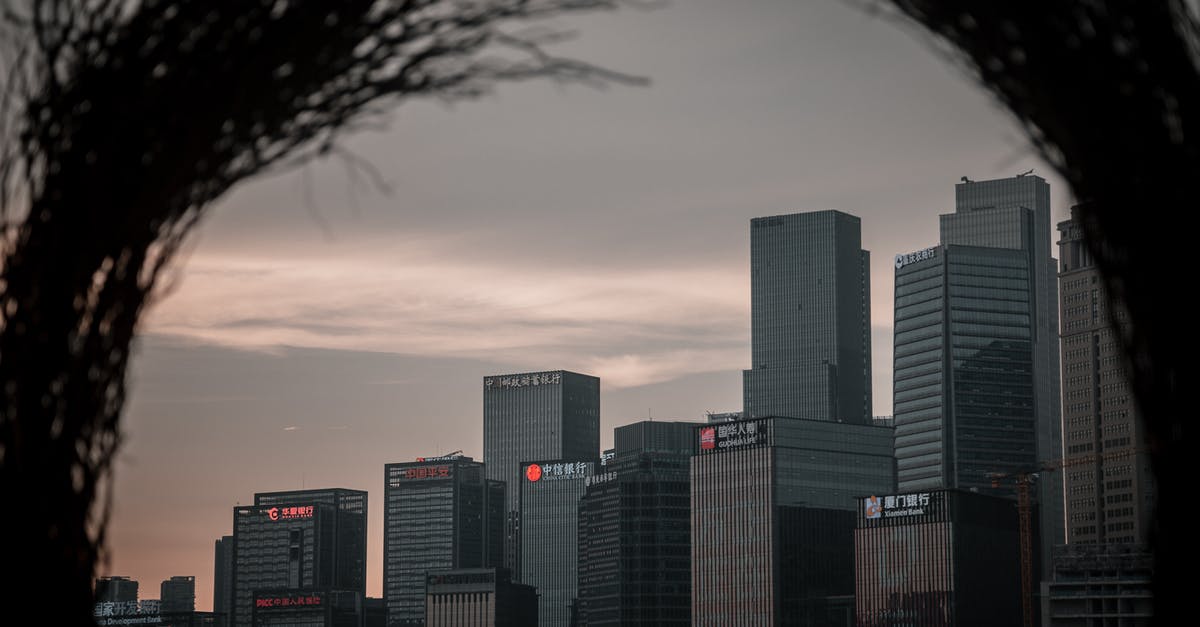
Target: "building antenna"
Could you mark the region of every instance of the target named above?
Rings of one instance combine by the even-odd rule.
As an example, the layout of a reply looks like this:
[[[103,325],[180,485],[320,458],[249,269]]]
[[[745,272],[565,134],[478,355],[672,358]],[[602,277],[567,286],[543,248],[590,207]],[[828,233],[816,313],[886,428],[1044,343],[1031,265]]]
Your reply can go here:
[[[651,408],[648,408],[648,419],[651,423],[653,420],[652,414],[651,412]]]

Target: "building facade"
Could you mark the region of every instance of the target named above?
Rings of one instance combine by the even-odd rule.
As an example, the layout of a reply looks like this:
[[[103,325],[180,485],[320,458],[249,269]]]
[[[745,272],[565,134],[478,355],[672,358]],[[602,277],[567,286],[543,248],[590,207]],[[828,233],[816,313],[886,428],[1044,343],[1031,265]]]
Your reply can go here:
[[[331,536],[323,548],[326,553],[323,558],[331,565],[331,587],[341,590],[359,591],[365,594],[366,582],[366,562],[368,495],[366,491],[340,488],[255,493],[255,506],[284,506],[294,504],[323,503],[334,507]]]
[[[1012,495],[1015,491],[1013,479],[1003,479],[995,492],[987,475],[1032,471],[1063,456],[1058,353],[1057,262],[1051,255],[1049,185],[1035,175],[987,181],[965,181],[956,186],[956,212],[940,216],[941,245],[896,256],[894,380],[894,413],[899,490],[908,491],[958,488]],[[1048,570],[1050,544],[1064,541],[1062,477],[1049,473],[1035,487],[1039,505],[1038,536],[1046,540],[1039,555],[1043,576]]]
[[[816,212],[755,218],[751,222],[751,304],[752,366],[743,373],[744,417],[782,416],[869,425],[872,413],[870,330],[870,254],[861,248],[860,218],[836,211]]]
[[[1154,618],[1153,587],[1153,554],[1147,545],[1115,543],[1081,543],[1056,546],[1053,551],[1053,577],[1042,583],[1042,626],[1047,627],[1148,627]]]
[[[160,610],[163,615],[176,614],[189,614],[195,610],[195,576],[174,576],[162,582],[160,588]]]
[[[137,602],[139,583],[125,576],[98,577],[95,584],[95,598],[98,603],[107,602],[120,603]]]
[[[616,428],[614,456],[589,480],[580,508],[579,571],[579,624],[591,627],[610,625],[617,626],[690,625],[690,503],[689,462],[693,446],[693,428],[699,423],[646,421]]]
[[[538,623],[543,627],[569,627],[577,621],[579,514],[580,502],[596,466],[592,458],[568,460],[546,460],[527,462],[520,466],[522,478],[519,484],[520,520],[520,553],[518,563],[521,570],[521,582],[536,587],[538,597]]]
[[[930,248],[911,255],[911,262],[897,261],[895,298],[894,403],[899,490],[906,491],[952,488],[992,491],[991,473],[1019,472],[1038,466],[1036,393],[1033,370],[1033,315],[1026,255],[1020,250],[957,246]],[[1015,487],[1005,483],[997,492],[1014,497]]]
[[[507,570],[502,568],[435,570],[426,576],[425,624],[429,627],[538,627],[537,596],[535,587],[512,582]]]
[[[878,495],[860,499],[855,533],[856,623],[859,627],[944,627],[962,625],[1003,627],[1022,624],[1019,523],[1016,505],[1007,499],[959,490],[933,490],[898,494]]]
[[[319,590],[353,592],[362,597],[365,593],[365,565],[367,492],[340,488],[255,494],[255,506],[235,507],[233,524],[234,536],[232,598],[232,626],[249,626],[254,617],[255,591]]]
[[[213,613],[228,619],[231,613],[232,598],[233,564],[233,536],[224,536],[214,542],[214,562]]]
[[[502,559],[505,496],[503,483],[486,479],[483,464],[463,456],[450,456],[411,462],[387,464],[385,468],[384,555],[383,595],[386,602],[389,625],[422,625],[424,621],[426,573],[431,570],[492,567],[499,566]]]
[[[853,515],[859,495],[892,492],[895,482],[891,428],[789,418],[767,417],[703,426],[694,430],[695,454],[691,459],[692,625],[841,625],[852,593]],[[830,553],[803,552],[806,540],[825,537]],[[815,577],[828,579],[832,586],[804,585]],[[794,608],[808,608],[807,617]],[[841,510],[839,514],[815,510]],[[843,556],[830,562],[830,555]]]
[[[1028,173],[1003,179],[963,182],[955,186],[955,213],[940,216],[941,244],[960,245],[1023,250],[1028,257],[1032,323],[1032,353],[1034,404],[1036,414],[1037,452],[1038,460],[1052,460],[1062,457],[1062,417],[1060,376],[1057,261],[1053,256],[1054,233],[1051,220],[1050,186],[1042,177]],[[1049,547],[1065,539],[1063,479],[1052,474],[1037,483],[1036,495],[1041,514],[1038,523],[1038,536],[1045,539],[1040,559],[1043,575],[1049,570]]]
[[[1116,329],[1126,320],[1122,311],[1111,312],[1103,282],[1084,241],[1080,225],[1072,219],[1058,224],[1059,235],[1062,336],[1061,340],[1064,440],[1065,455],[1071,464],[1059,471],[1064,475],[1067,506],[1067,539],[1070,544],[1085,543],[1143,544],[1148,542],[1154,495],[1154,482],[1144,430],[1126,375],[1124,357]]]
[[[562,370],[489,376],[483,379],[483,459],[488,479],[505,482],[507,489],[505,544],[505,567],[510,568],[515,579],[523,581],[519,567],[519,500],[522,463],[542,459],[595,460],[599,452],[600,380],[595,377]]]

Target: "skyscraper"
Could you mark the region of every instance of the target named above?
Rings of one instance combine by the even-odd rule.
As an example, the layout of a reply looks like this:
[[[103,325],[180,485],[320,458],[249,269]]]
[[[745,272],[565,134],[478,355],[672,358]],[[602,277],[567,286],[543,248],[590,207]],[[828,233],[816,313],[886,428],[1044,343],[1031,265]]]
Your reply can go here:
[[[744,372],[744,418],[780,416],[870,425],[872,410],[870,342],[870,252],[861,249],[860,218],[837,211],[816,212],[755,218],[751,222],[751,304],[752,366]]]
[[[1065,479],[1069,543],[1146,543],[1149,538],[1154,493],[1152,472],[1145,435],[1124,369],[1122,349],[1112,323],[1122,324],[1125,318],[1121,310],[1110,316],[1103,281],[1085,244],[1079,224],[1074,219],[1058,223],[1061,266],[1060,279],[1061,290],[1064,433],[1066,457],[1073,460],[1092,458],[1089,462],[1075,463],[1061,470]]]
[[[496,567],[502,559],[504,509],[504,483],[484,479],[484,465],[465,456],[455,455],[385,465],[383,596],[386,602],[389,625],[424,625],[426,573],[431,570]]]
[[[540,372],[489,376],[483,379],[483,452],[487,478],[505,482],[507,486],[505,566],[513,570],[514,580],[523,581],[518,566],[520,475],[522,462],[545,459],[562,459],[595,461],[599,456],[600,381],[597,377],[560,370]]]
[[[360,597],[365,594],[365,567],[367,492],[336,488],[255,494],[255,506],[242,506],[234,509],[233,605],[231,626],[250,626],[256,604],[255,595],[263,591],[302,591],[319,590],[352,592]]]
[[[691,597],[689,464],[694,445],[694,429],[699,423],[642,421],[615,429],[615,455],[590,480],[580,506],[579,585],[579,624],[589,627],[622,626],[691,625],[690,606]]]
[[[572,460],[542,460],[520,465],[522,478],[517,485],[520,503],[520,551],[518,565],[522,574],[521,583],[537,587],[539,627],[568,627],[574,624],[578,589],[579,506],[589,478],[593,476],[596,465],[592,457]]]
[[[896,257],[894,380],[894,414],[899,491],[947,488],[991,490],[990,474],[1036,470],[1039,461],[1058,459],[1062,453],[1057,341],[1057,264],[1050,251],[1049,185],[1038,176],[1024,175],[1006,179],[964,182],[956,186],[956,212],[940,216],[941,245]],[[1043,569],[1048,566],[1049,547],[1063,536],[1061,478],[1050,475],[1037,484]],[[1012,479],[999,488],[1001,494],[1013,495]]]

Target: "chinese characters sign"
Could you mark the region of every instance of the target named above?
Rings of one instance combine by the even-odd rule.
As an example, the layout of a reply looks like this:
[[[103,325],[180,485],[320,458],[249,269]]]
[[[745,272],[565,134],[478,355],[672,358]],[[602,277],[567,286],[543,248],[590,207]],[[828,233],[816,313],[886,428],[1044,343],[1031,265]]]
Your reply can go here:
[[[484,379],[485,389],[500,389],[547,385],[559,385],[561,381],[561,372],[547,372],[545,373],[538,373],[497,377],[488,377]]]
[[[703,427],[699,429],[699,448],[701,453],[712,452],[734,448],[764,445],[768,442],[767,436],[768,424],[766,420],[750,420],[726,423]]]
[[[895,258],[895,268],[899,269],[909,264],[934,258],[936,257],[937,247],[933,247],[906,254],[898,254]]]
[[[312,518],[314,513],[314,506],[290,506],[286,507],[272,507],[266,510],[267,516],[273,521],[282,520],[303,519]]]
[[[616,472],[607,472],[596,475],[587,477],[584,485],[589,486],[610,481],[616,479]]]
[[[275,596],[255,598],[255,608],[287,608],[320,606],[322,603],[322,596],[315,594],[307,595],[285,596]]]
[[[864,518],[869,520],[891,518],[918,516],[923,516],[928,513],[931,502],[931,493],[927,492],[907,494],[882,496],[884,497],[871,496],[863,500],[863,506]]]
[[[532,482],[551,480],[577,479],[584,478],[588,475],[589,468],[587,462],[571,462],[564,463],[529,464],[525,469],[526,478]]]
[[[430,466],[407,468],[404,471],[404,479],[416,479],[445,478],[450,477],[451,471],[449,465],[441,465],[437,466]]]

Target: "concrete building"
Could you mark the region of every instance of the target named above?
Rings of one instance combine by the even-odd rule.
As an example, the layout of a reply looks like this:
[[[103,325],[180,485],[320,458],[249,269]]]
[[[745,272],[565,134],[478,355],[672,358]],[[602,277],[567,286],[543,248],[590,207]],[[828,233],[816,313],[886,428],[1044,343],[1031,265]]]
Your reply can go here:
[[[1123,311],[1110,312],[1102,279],[1085,244],[1079,224],[1072,219],[1059,223],[1060,274],[1062,326],[1061,330],[1064,449],[1070,465],[1062,469],[1066,492],[1067,542],[1072,543],[1144,544],[1148,542],[1154,498],[1154,481],[1145,434],[1124,368],[1124,356],[1115,327],[1124,323]]]
[[[383,589],[389,625],[419,626],[424,622],[426,573],[432,570],[495,567],[500,566],[503,556],[503,529],[505,514],[505,483],[485,479],[484,465],[460,454],[445,457],[423,458],[419,461],[385,465]]]
[[[1146,545],[1107,543],[1103,544],[1073,544],[1054,547],[1052,560],[1053,566],[1052,580],[1042,582],[1042,627],[1145,627],[1151,625],[1154,607],[1152,591],[1153,555]]]
[[[782,416],[870,425],[872,412],[870,333],[870,254],[861,248],[860,218],[836,211],[816,212],[755,218],[751,222],[751,309],[752,365],[743,373],[744,417]]]
[[[519,569],[520,539],[519,503],[522,463],[535,460],[554,459],[595,461],[599,455],[600,380],[595,377],[562,370],[489,376],[483,379],[483,459],[488,479],[505,482],[507,489],[505,544],[505,567],[510,568],[515,579],[523,580]]]
[[[425,623],[427,627],[538,627],[537,596],[535,587],[512,582],[506,568],[435,570],[426,576],[426,604]]]

